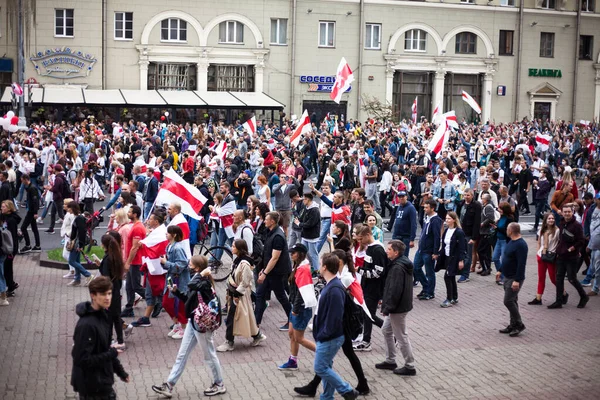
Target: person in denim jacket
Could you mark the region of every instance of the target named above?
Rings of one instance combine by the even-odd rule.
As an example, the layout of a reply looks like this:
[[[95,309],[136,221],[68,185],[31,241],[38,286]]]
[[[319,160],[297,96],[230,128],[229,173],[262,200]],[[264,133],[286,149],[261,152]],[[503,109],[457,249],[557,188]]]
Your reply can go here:
[[[453,184],[448,181],[448,174],[444,171],[440,171],[439,175],[439,179],[433,187],[433,200],[437,203],[437,207],[436,211],[442,220],[444,220],[447,212],[450,211],[454,211],[456,206],[455,201],[457,192]]]
[[[166,257],[161,257],[160,261],[167,273],[167,285],[176,284],[180,291],[186,292],[190,278],[189,268],[187,268],[188,262],[183,241],[183,231],[178,225],[172,225],[167,228],[167,239],[170,242],[166,250]],[[174,339],[182,339],[185,331],[187,318],[185,314],[184,303],[180,301],[170,292],[166,292],[163,297],[163,306],[172,319],[174,323],[173,327],[168,336]]]

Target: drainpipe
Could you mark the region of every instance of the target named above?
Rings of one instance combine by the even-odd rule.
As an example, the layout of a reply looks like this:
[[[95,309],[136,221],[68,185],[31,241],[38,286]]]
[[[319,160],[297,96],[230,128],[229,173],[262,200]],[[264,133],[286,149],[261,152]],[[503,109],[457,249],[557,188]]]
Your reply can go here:
[[[359,35],[359,53],[358,62],[357,97],[357,116],[360,115],[362,100],[361,96],[362,96],[361,90],[362,76],[363,54],[365,30],[365,26],[364,5],[364,0],[360,0]]]
[[[101,53],[102,61],[102,89],[105,90],[106,88],[106,68],[107,62],[106,64],[107,41],[107,0],[102,0],[102,31],[101,35],[102,45],[102,55]]]
[[[289,114],[288,118],[290,118],[293,113],[294,109],[295,87],[295,74],[296,68],[295,64],[296,54],[296,42],[297,8],[297,0],[292,0],[292,30],[291,53],[291,78],[290,80],[291,84],[290,97],[289,110]]]
[[[573,87],[572,108],[571,121],[575,124],[576,107],[577,103],[577,93],[578,77],[579,55],[580,39],[581,7],[581,0],[578,0],[576,3],[578,8],[577,11],[576,36],[574,64],[574,74]]]
[[[521,52],[523,41],[524,0],[520,0],[519,13],[518,30],[519,34],[518,41],[518,48],[516,54],[517,69],[516,72],[516,87],[515,91],[514,114],[514,121],[517,121],[519,118],[519,109],[520,101],[519,103],[521,82],[522,61]]]
[[[17,80],[20,86],[24,88],[25,56],[24,55],[25,50],[24,47],[24,8],[23,0],[19,0],[17,5],[18,7],[17,14],[18,12],[18,45]],[[19,121],[18,125],[26,125],[24,100],[24,96],[20,96],[18,100],[18,113]],[[31,96],[30,91],[29,94]]]

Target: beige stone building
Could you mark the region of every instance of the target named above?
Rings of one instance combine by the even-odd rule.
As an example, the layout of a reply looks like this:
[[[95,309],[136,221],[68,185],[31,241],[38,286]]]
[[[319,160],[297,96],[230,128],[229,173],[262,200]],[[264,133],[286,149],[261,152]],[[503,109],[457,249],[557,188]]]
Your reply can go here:
[[[287,115],[300,114],[305,108],[321,117],[327,112],[343,114],[348,118],[366,118],[360,107],[366,96],[390,103],[397,118],[410,118],[413,101],[417,98],[418,114],[429,118],[437,103],[470,120],[475,116],[461,98],[463,89],[480,103],[484,120],[506,121],[528,117],[575,120],[591,120],[600,117],[600,17],[598,0],[253,0],[189,1],[127,0],[36,0],[36,24],[28,23],[28,46],[25,52],[25,81],[43,89],[32,90],[31,109],[92,106],[151,107],[174,109],[179,119],[205,119],[208,108],[221,108],[220,117],[235,118],[254,106],[260,117],[271,118],[269,111],[282,103]],[[0,83],[3,88],[17,79],[16,23],[13,0],[0,0],[0,51],[5,54],[0,63]],[[354,71],[355,81],[339,106],[329,100],[329,89],[340,59],[344,56]],[[10,101],[9,91],[3,91],[2,102]]]

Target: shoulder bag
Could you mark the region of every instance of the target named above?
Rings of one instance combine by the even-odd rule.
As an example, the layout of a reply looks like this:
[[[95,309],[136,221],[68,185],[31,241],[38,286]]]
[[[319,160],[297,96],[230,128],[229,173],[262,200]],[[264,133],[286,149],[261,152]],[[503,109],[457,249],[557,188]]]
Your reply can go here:
[[[219,328],[222,322],[221,313],[221,302],[213,287],[212,291],[213,297],[209,304],[205,303],[200,293],[197,294],[198,298],[198,307],[194,310],[193,323],[194,329],[201,333],[212,332]]]

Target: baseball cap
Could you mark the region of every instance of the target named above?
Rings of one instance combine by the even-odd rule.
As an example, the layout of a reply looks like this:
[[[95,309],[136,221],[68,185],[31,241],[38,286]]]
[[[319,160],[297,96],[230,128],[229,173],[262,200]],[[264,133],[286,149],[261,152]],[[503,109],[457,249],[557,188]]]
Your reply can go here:
[[[289,249],[289,253],[298,252],[308,253],[308,250],[306,246],[300,243],[298,243]]]
[[[244,173],[248,175],[249,175],[253,174],[251,172],[251,170],[247,169],[249,170],[244,170]]]
[[[407,196],[407,192],[405,191],[399,191],[398,194],[398,196]]]

